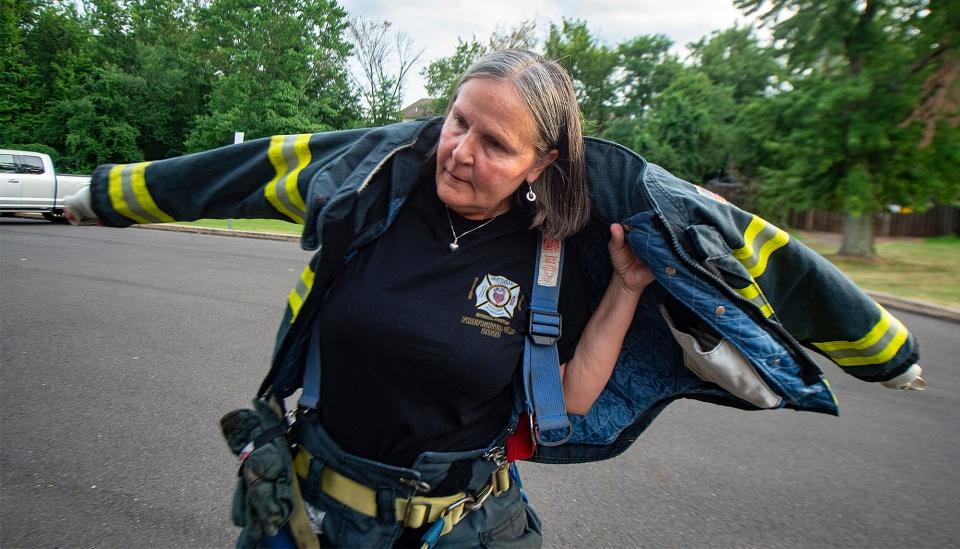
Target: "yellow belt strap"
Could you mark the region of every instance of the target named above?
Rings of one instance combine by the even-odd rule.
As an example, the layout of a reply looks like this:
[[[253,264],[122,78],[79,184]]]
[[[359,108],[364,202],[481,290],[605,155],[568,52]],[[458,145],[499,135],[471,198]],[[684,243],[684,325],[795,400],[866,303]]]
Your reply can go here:
[[[424,525],[433,523],[443,518],[445,522],[442,535],[448,533],[466,514],[466,504],[475,501],[475,497],[463,492],[447,496],[396,498],[396,520],[409,528],[418,528]],[[377,517],[377,495],[376,491],[335,471],[328,467],[324,467],[321,473],[321,490],[327,495],[353,510],[369,517]],[[510,489],[509,464],[505,464],[491,475],[491,483],[480,492],[497,497]],[[303,480],[309,477],[311,455],[301,447],[294,459],[294,470]]]
[[[319,539],[312,526],[305,509],[304,502],[297,477],[295,474],[292,479],[292,486],[294,494],[294,508],[289,519],[290,530],[298,549],[320,549]]]

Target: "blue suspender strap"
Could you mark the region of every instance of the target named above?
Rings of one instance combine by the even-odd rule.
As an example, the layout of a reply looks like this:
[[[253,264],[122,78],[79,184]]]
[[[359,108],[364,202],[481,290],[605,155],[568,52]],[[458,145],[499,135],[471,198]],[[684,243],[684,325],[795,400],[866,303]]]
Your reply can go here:
[[[525,343],[523,373],[527,412],[534,418],[533,433],[536,443],[546,446],[554,446],[562,444],[570,438],[573,431],[566,412],[560,375],[557,342],[561,334],[561,318],[558,312],[558,301],[563,261],[563,240],[546,238],[541,234],[539,238],[534,283],[531,294],[529,328]]]
[[[311,329],[311,334],[306,363],[304,367],[303,382],[302,392],[298,402],[299,406],[311,409],[315,409],[319,403],[320,381],[320,356],[319,333],[319,321]]]

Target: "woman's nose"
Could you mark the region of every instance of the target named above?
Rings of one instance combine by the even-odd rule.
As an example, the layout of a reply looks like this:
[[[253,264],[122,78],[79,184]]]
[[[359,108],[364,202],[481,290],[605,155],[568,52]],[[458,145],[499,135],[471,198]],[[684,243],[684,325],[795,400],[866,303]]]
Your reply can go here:
[[[473,159],[472,144],[471,146],[469,136],[463,136],[453,150],[452,155],[454,161],[459,164],[470,164]]]

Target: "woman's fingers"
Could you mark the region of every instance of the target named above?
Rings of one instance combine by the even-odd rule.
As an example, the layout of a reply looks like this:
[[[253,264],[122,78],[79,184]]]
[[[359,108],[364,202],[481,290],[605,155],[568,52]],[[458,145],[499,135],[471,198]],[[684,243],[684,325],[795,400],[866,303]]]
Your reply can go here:
[[[626,243],[623,226],[617,223],[613,223],[610,227],[611,237],[608,244],[609,252],[615,268],[619,272],[626,268],[635,261],[639,261]]]
[[[611,237],[608,246],[612,264],[615,271],[621,278],[625,286],[631,290],[639,291],[646,287],[653,280],[653,276],[649,269],[634,253],[626,242],[624,229],[621,224],[615,223],[610,226]]]

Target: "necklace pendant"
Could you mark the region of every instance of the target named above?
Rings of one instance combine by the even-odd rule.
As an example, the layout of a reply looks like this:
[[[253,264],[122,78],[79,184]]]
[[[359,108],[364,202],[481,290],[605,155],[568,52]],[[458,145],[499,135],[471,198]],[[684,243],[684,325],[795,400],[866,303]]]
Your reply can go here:
[[[457,251],[459,248],[459,244],[458,244],[455,242],[451,242],[449,245],[450,251],[453,252]]]

